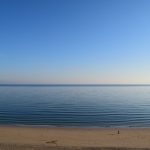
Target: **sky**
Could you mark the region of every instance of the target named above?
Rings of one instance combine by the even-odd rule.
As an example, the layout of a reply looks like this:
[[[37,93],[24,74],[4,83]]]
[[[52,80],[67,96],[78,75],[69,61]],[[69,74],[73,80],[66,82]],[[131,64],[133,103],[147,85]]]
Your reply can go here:
[[[150,84],[150,4],[150,0],[0,0],[0,84],[84,84]]]

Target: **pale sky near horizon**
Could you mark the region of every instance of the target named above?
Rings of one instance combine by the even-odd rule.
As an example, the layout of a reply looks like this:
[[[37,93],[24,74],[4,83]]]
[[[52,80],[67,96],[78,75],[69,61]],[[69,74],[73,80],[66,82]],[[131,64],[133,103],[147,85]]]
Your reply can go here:
[[[98,84],[111,84],[115,83],[136,84],[150,84],[150,0],[0,0],[0,84],[9,83],[23,83],[66,84],[87,84],[91,83]]]

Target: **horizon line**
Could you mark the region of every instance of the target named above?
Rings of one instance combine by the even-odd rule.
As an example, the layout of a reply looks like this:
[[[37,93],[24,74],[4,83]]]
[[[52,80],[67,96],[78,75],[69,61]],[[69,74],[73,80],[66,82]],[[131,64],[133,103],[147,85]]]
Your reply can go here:
[[[95,83],[91,84],[93,83],[89,84],[88,83],[86,84],[77,84],[73,83],[69,84],[56,84],[58,83],[54,84],[48,84],[40,83],[42,84],[34,83],[35,84],[29,83],[24,84],[26,83],[18,83],[14,84],[10,83],[12,84],[5,83],[7,84],[0,83],[0,86],[150,86],[150,82],[149,84],[144,84],[140,83],[142,84],[136,83],[133,84],[133,83],[126,84],[128,83],[116,83],[112,84],[114,83],[106,84],[93,84]]]

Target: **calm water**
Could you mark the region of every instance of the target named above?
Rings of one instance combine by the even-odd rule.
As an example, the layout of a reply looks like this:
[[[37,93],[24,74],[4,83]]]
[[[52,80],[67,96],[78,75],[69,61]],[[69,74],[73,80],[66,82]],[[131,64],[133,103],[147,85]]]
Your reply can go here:
[[[0,124],[12,124],[35,125],[43,125],[66,126],[81,126],[86,127],[90,126],[107,127],[125,127],[123,126],[132,127],[150,127],[150,86],[0,86]]]

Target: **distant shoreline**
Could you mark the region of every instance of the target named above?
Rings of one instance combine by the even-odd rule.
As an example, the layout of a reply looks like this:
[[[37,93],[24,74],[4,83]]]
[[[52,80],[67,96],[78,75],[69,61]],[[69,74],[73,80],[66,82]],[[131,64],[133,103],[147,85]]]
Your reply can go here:
[[[0,86],[150,86],[150,84],[0,84]]]

